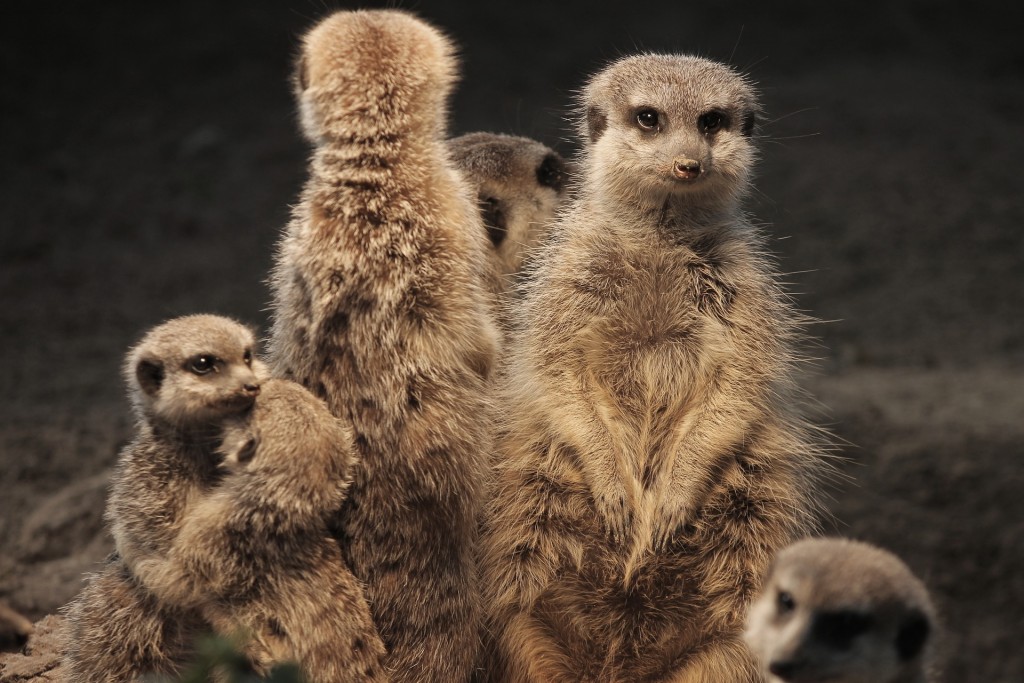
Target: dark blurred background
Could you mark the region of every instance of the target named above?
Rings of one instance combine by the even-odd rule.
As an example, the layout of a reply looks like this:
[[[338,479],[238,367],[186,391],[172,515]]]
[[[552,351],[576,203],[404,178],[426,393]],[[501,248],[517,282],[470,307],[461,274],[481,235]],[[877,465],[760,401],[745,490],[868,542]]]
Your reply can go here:
[[[617,56],[642,50],[696,53],[733,64],[757,81],[767,111],[753,213],[764,225],[799,305],[823,322],[812,327],[821,360],[805,382],[827,411],[822,419],[841,439],[846,479],[834,487],[830,531],[879,543],[902,555],[932,588],[947,622],[948,681],[1024,681],[1024,659],[1018,645],[1024,600],[1024,215],[1020,199],[1024,169],[1024,10],[997,2],[693,3],[653,1],[624,3],[454,2],[386,3],[414,11],[447,31],[462,48],[463,78],[452,104],[452,133],[486,129],[536,137],[570,156],[575,148],[566,120],[574,92],[589,74]],[[132,429],[118,370],[124,351],[147,327],[180,313],[225,313],[266,328],[267,276],[274,243],[303,182],[307,150],[297,131],[288,79],[299,34],[338,4],[303,0],[273,3],[187,0],[171,3],[5,3],[0,26],[0,532],[0,599],[36,618],[66,602],[111,546],[100,520],[108,470]]]

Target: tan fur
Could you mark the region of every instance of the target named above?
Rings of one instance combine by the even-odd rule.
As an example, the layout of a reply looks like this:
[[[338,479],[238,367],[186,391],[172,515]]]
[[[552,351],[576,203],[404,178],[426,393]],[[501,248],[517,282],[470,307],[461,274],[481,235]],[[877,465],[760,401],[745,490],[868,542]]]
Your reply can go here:
[[[499,435],[494,491],[485,516],[481,546],[488,649],[487,676],[506,681],[754,681],[759,673],[739,637],[746,607],[774,551],[814,526],[813,480],[821,460],[808,427],[795,411],[790,376],[799,318],[780,289],[761,239],[739,209],[755,155],[749,129],[758,106],[750,84],[725,66],[693,57],[646,55],[622,59],[595,76],[583,91],[581,131],[586,138],[574,200],[558,221],[525,288],[501,399],[508,418]],[[728,122],[712,135],[698,131],[698,119],[714,109]],[[661,113],[657,130],[645,131],[636,122],[637,113],[649,107]],[[682,180],[676,167],[696,159],[702,166],[698,179]]]
[[[359,583],[344,564],[337,542],[328,536],[327,519],[343,502],[354,458],[351,433],[343,423],[332,416],[322,402],[300,386],[285,380],[266,381],[251,413],[227,424],[224,437],[226,478],[220,485],[188,508],[182,527],[166,559],[140,562],[134,570],[146,587],[167,603],[195,608],[223,635],[239,631],[250,638],[248,654],[259,672],[267,673],[273,664],[291,661],[299,663],[308,683],[330,683],[334,681],[378,681],[387,679],[381,663],[384,652]]]
[[[467,679],[478,644],[479,603],[474,554],[485,455],[489,449],[487,388],[497,340],[479,270],[487,257],[486,236],[470,189],[451,165],[445,141],[446,102],[458,69],[452,46],[438,31],[407,14],[394,11],[336,12],[305,35],[295,83],[305,134],[315,144],[308,182],[279,248],[272,283],[275,295],[271,356],[275,373],[298,381],[324,399],[332,413],[352,422],[361,462],[355,469],[348,499],[336,517],[336,533],[350,569],[365,585],[371,613],[388,650],[387,667],[392,679],[406,681],[455,681]]]
[[[221,424],[251,408],[266,368],[253,356],[255,341],[251,330],[232,320],[208,314],[177,318],[154,328],[127,355],[124,372],[137,419],[135,439],[121,452],[113,480],[106,515],[117,549],[104,571],[95,577],[68,608],[71,637],[67,660],[74,681],[129,681],[147,672],[172,673],[188,654],[187,647],[203,624],[196,612],[162,605],[132,576],[131,569],[145,560],[164,557],[181,531],[185,508],[210,489],[219,481],[217,448]],[[210,369],[198,375],[193,366],[204,357]]]
[[[33,632],[33,627],[31,622],[0,600],[0,648],[5,648],[15,644],[20,646],[24,644]]]
[[[559,154],[545,145],[529,138],[476,131],[449,140],[453,160],[468,182],[475,187],[485,227],[493,248],[492,264],[498,276],[495,293],[502,294],[509,290],[513,279],[522,269],[527,253],[545,238],[552,220],[566,197],[569,178],[568,166]]]
[[[936,617],[927,589],[895,555],[868,544],[842,539],[809,539],[783,549],[770,570],[759,598],[750,607],[745,639],[773,682],[812,683],[823,681],[838,683],[926,683],[930,676]]]

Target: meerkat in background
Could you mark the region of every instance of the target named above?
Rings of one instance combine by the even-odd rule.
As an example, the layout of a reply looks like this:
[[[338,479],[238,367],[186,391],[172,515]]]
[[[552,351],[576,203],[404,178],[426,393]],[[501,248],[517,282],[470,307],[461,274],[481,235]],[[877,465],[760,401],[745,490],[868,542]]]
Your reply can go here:
[[[384,648],[371,618],[361,585],[344,564],[337,542],[329,536],[326,519],[340,507],[349,484],[349,470],[355,459],[350,430],[330,413],[324,404],[301,386],[286,380],[267,380],[251,412],[226,423],[223,440],[225,479],[218,487],[188,507],[178,535],[166,558],[139,562],[134,570],[144,586],[166,603],[195,609],[223,636],[239,631],[248,638],[246,653],[258,673],[267,674],[273,665],[291,661],[299,665],[308,683],[387,680],[382,664]]]
[[[270,359],[275,374],[296,380],[324,399],[332,413],[352,423],[360,462],[334,528],[349,568],[364,583],[371,612],[388,652],[385,666],[393,681],[467,681],[477,652],[480,607],[475,561],[478,513],[490,439],[489,382],[497,341],[490,296],[480,279],[480,266],[488,257],[488,242],[472,192],[450,160],[445,137],[447,99],[456,77],[457,64],[451,43],[435,29],[404,12],[359,11],[332,14],[305,35],[295,81],[302,126],[315,148],[302,198],[279,246],[272,281],[274,296]]]
[[[822,681],[841,683],[924,683],[931,679],[931,647],[937,617],[926,587],[897,556],[869,544],[840,539],[803,540],[781,551],[769,573],[760,596],[750,608],[745,638],[772,681],[816,683]]]
[[[484,669],[492,679],[512,681],[754,681],[760,674],[741,636],[746,607],[775,552],[816,525],[816,480],[822,461],[814,432],[798,412],[791,377],[800,318],[780,288],[762,239],[740,211],[755,156],[752,132],[759,105],[748,81],[724,65],[694,57],[650,54],[621,59],[593,77],[583,92],[580,130],[585,142],[572,203],[562,212],[524,290],[501,394],[504,420],[497,437],[494,490],[482,524],[481,567],[488,642]]]
[[[232,320],[214,315],[194,315],[174,319],[152,329],[128,354],[123,370],[137,419],[135,439],[122,451],[114,474],[106,515],[117,549],[104,571],[97,575],[67,609],[70,628],[67,661],[72,680],[86,682],[134,680],[144,673],[173,673],[188,656],[192,638],[206,626],[197,613],[159,602],[134,576],[131,569],[146,560],[165,556],[180,532],[185,507],[220,481],[219,434],[224,421],[250,410],[267,370],[254,356],[255,339],[251,330]]]
[[[527,252],[543,240],[550,224],[566,196],[569,178],[568,166],[559,154],[545,145],[530,138],[482,132],[464,134],[448,141],[453,160],[469,182],[476,187],[479,204],[487,235],[493,247],[493,263],[497,278],[492,280],[494,293],[500,295],[509,290],[512,279],[521,271]]]

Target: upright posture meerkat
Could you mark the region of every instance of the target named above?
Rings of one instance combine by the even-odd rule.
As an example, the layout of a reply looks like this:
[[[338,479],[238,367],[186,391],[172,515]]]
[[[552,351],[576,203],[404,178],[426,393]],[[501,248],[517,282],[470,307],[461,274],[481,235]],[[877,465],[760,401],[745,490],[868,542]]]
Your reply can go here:
[[[803,540],[781,551],[772,567],[760,595],[750,609],[745,638],[772,681],[819,683],[924,683],[929,680],[931,666],[930,637],[935,629],[935,611],[926,588],[895,555],[868,544],[841,539]]]
[[[272,283],[275,296],[270,356],[275,373],[298,381],[326,400],[332,413],[352,422],[359,459],[347,500],[337,516],[335,530],[350,569],[364,583],[373,618],[388,651],[387,669],[394,681],[456,681],[468,679],[477,649],[480,607],[474,554],[483,474],[489,447],[488,388],[497,335],[480,273],[489,245],[472,193],[450,161],[445,139],[446,103],[458,67],[451,44],[438,31],[409,15],[395,10],[334,13],[305,35],[295,81],[304,132],[315,145],[308,182],[279,248]]]
[[[251,330],[232,320],[213,315],[196,315],[174,319],[151,330],[129,353],[123,370],[137,418],[136,438],[121,452],[113,479],[106,516],[116,543],[116,554],[67,609],[70,633],[67,661],[71,680],[87,683],[134,680],[146,672],[173,673],[186,657],[195,635],[205,626],[197,612],[160,601],[140,583],[131,570],[144,560],[165,557],[181,530],[184,513],[191,502],[218,483],[220,428],[224,421],[251,409],[266,370],[254,356],[255,341]]]
[[[298,663],[308,683],[386,680],[382,664],[384,649],[371,618],[361,585],[344,564],[337,542],[328,535],[327,518],[340,507],[349,483],[349,470],[354,461],[350,429],[331,415],[324,404],[301,386],[286,380],[266,381],[251,412],[228,422],[224,430],[225,480],[188,507],[178,535],[165,559],[152,558],[138,563],[134,571],[146,587],[166,603],[195,609],[224,636],[240,630],[249,639],[246,652],[258,672],[266,673],[272,665],[289,661]]]
[[[526,253],[544,238],[548,227],[566,196],[569,178],[567,164],[557,152],[533,139],[494,133],[476,132],[450,139],[449,146],[454,162],[470,183],[476,187],[479,204],[488,238],[493,246],[492,264],[498,277],[496,283],[497,295],[507,291],[512,278],[521,271]]]
[[[696,57],[648,54],[621,59],[593,77],[583,92],[580,128],[584,142],[575,197],[560,217],[525,289],[501,398],[506,421],[499,432],[494,492],[485,514],[481,543],[489,675],[508,681],[753,681],[759,673],[740,636],[746,607],[775,551],[814,526],[814,479],[821,460],[810,429],[795,410],[790,376],[799,318],[779,286],[762,240],[739,209],[755,156],[752,134],[758,103],[749,82],[726,66]]]

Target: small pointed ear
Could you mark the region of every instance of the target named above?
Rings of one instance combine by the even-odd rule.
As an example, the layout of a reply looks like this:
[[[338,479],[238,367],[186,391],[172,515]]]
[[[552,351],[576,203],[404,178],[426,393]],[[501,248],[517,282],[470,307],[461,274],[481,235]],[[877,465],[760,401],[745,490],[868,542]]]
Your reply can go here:
[[[588,134],[590,142],[593,143],[597,141],[603,133],[607,127],[607,115],[603,112],[595,105],[591,105],[587,109],[586,113]]]
[[[919,655],[925,644],[929,635],[931,628],[929,620],[922,612],[916,610],[904,618],[900,625],[896,638],[896,649],[901,660],[906,661],[913,659]]]
[[[158,361],[144,358],[138,361],[135,371],[136,380],[146,395],[153,396],[157,394],[161,387],[164,377],[164,368],[162,363]]]
[[[741,128],[741,133],[746,137],[752,137],[756,124],[756,114],[752,111],[747,113],[742,117]]]
[[[292,80],[296,93],[301,94],[308,88],[308,75],[305,54],[300,54],[295,60],[294,70]]]

